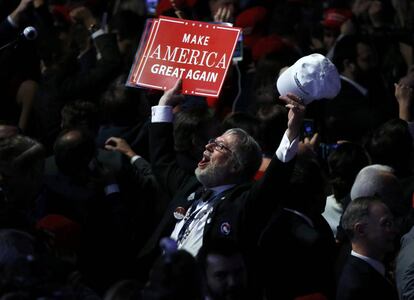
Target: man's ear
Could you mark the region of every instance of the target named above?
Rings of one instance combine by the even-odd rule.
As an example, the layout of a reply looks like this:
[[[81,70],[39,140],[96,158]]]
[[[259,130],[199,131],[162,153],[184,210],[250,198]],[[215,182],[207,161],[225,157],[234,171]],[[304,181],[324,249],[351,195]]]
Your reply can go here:
[[[364,236],[366,231],[366,223],[358,222],[354,225],[354,231],[356,235],[360,236]]]

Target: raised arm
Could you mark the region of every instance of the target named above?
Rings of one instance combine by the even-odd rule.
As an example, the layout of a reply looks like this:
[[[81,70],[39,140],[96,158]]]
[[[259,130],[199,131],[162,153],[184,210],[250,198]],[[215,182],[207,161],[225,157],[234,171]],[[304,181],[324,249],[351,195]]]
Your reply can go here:
[[[150,149],[151,165],[154,173],[161,184],[167,189],[169,194],[173,195],[180,186],[185,183],[188,178],[188,173],[179,167],[177,163],[175,149],[174,151],[173,120],[173,107],[178,104],[183,100],[183,96],[179,94],[181,87],[181,80],[178,80],[172,88],[164,92],[163,96],[161,97],[157,106],[152,107],[152,115],[150,131]]]
[[[408,122],[412,121],[411,120],[411,108],[413,97],[413,89],[410,87],[401,83],[396,83],[394,84],[395,90],[395,96],[397,100],[399,109],[399,118]]]

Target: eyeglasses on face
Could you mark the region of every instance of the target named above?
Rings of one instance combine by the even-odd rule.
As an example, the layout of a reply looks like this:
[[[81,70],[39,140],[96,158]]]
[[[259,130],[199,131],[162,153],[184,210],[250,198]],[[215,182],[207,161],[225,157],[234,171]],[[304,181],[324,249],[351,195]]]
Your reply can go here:
[[[224,143],[219,142],[215,139],[211,139],[208,141],[208,145],[213,145],[214,149],[218,151],[223,152],[223,150],[227,150],[228,152],[232,153],[232,150],[228,147],[223,144]]]

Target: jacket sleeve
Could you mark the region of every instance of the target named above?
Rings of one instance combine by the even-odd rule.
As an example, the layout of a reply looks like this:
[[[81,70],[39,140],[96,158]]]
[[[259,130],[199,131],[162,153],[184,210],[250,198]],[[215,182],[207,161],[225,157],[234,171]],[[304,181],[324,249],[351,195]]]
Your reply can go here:
[[[186,183],[190,176],[189,174],[178,166],[174,149],[173,127],[172,123],[152,123],[150,127],[150,154],[153,171],[160,183],[167,191],[170,196],[175,195],[176,191]]]

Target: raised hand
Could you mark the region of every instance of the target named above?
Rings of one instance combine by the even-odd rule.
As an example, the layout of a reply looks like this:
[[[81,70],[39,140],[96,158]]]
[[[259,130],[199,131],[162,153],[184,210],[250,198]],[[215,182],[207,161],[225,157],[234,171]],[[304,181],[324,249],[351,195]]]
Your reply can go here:
[[[124,139],[115,137],[110,137],[105,143],[105,149],[111,151],[116,151],[121,153],[125,155],[130,158],[131,158],[137,154],[132,150],[130,146]]]
[[[174,86],[170,89],[165,91],[163,95],[160,99],[158,105],[163,106],[170,106],[174,107],[183,101],[184,97],[183,95],[178,94],[182,87],[182,79],[178,79]]]
[[[411,121],[411,108],[413,97],[413,89],[407,85],[405,85],[400,83],[396,83],[394,84],[395,90],[395,96],[397,100],[399,107],[399,117],[404,120],[408,122],[409,121]]]
[[[299,155],[311,157],[315,158],[316,156],[317,158],[317,153],[320,142],[319,134],[317,133],[313,133],[315,134],[311,137],[313,138],[305,137],[304,140],[299,143],[299,147],[298,151]]]
[[[97,19],[93,16],[92,12],[87,8],[83,6],[79,6],[70,11],[70,16],[73,20],[75,22],[83,24],[87,29],[91,28],[91,26],[95,25],[98,23]]]
[[[221,6],[220,6],[214,14],[213,18],[215,22],[231,22],[234,18],[234,10],[233,6],[225,5]]]
[[[285,96],[280,96],[279,99],[285,102],[288,109],[289,107],[288,120],[288,126],[286,133],[289,140],[292,141],[298,136],[299,136],[301,127],[305,112],[305,106],[300,98],[293,94],[289,93]]]

